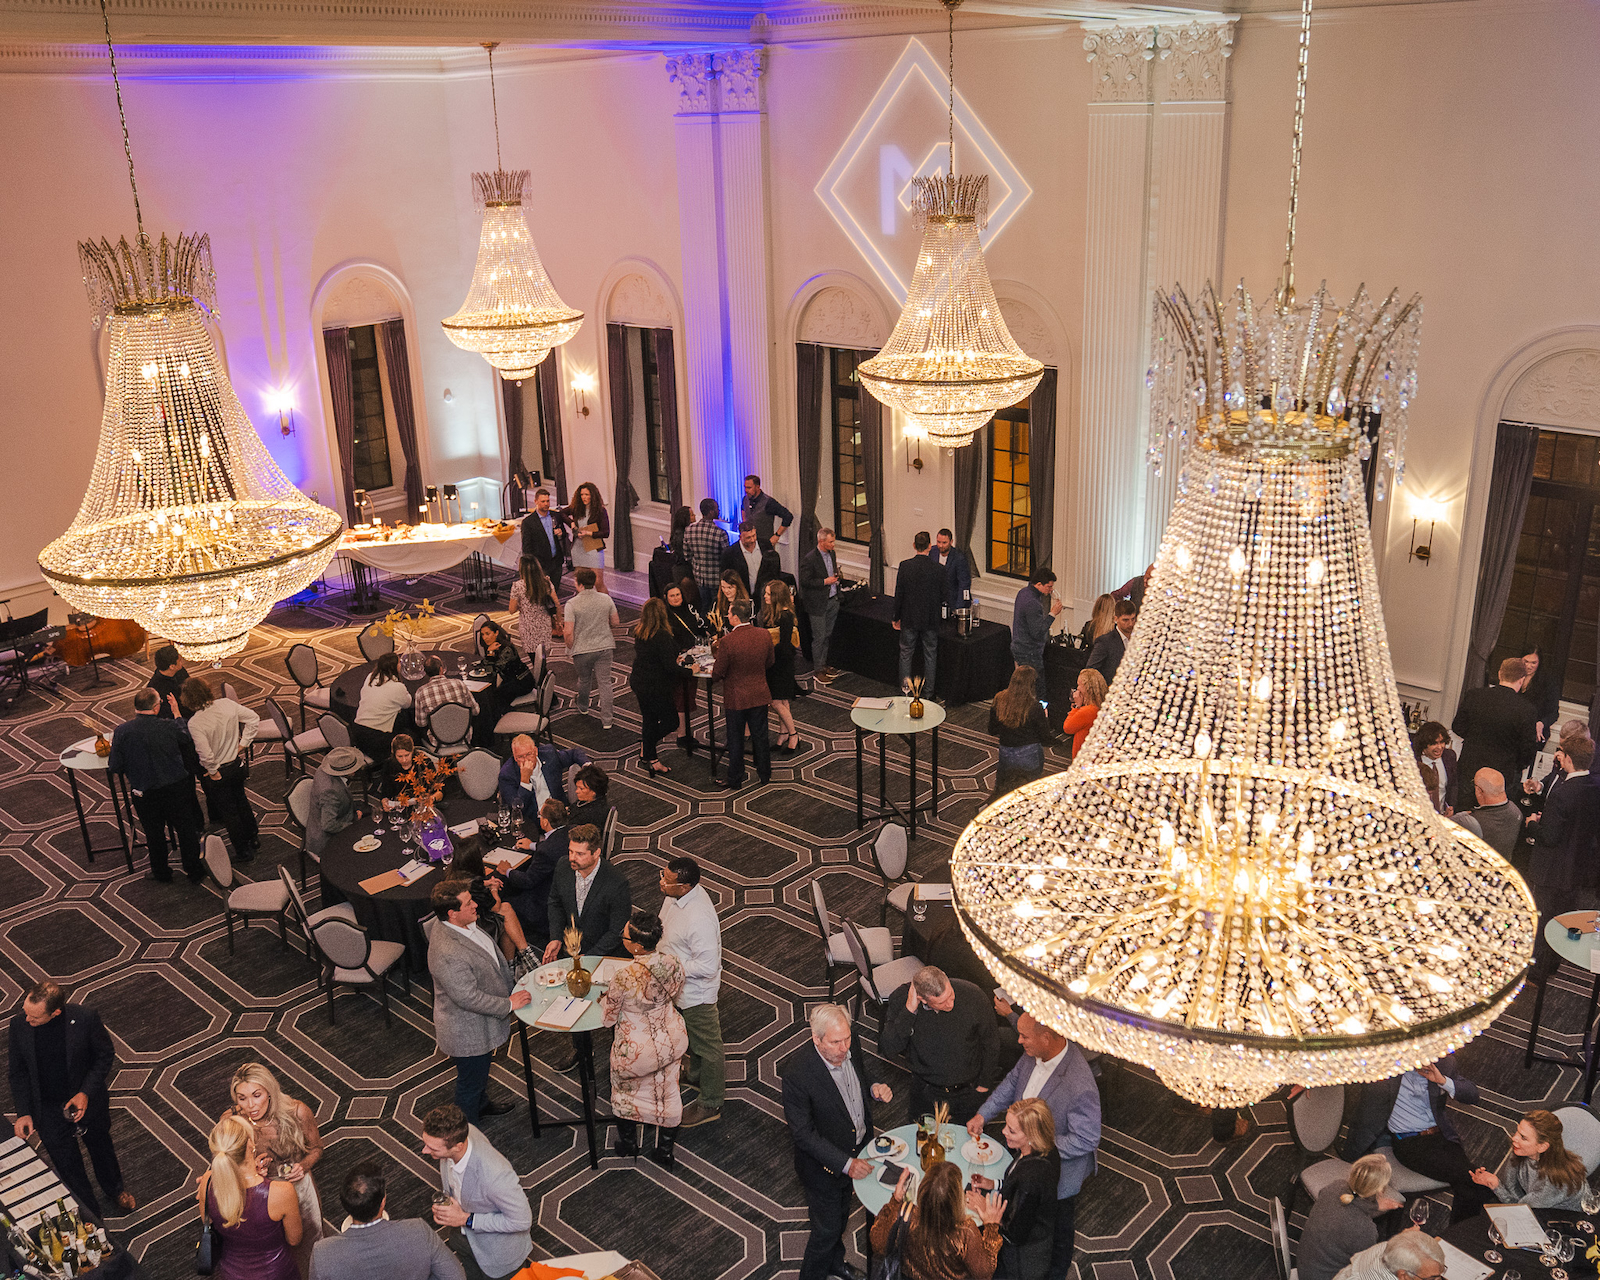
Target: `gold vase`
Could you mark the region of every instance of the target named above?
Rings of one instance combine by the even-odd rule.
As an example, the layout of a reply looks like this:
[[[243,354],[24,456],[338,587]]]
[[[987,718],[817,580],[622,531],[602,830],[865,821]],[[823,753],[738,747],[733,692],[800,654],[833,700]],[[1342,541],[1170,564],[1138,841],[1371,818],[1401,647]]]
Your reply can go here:
[[[921,1167],[923,1172],[927,1172],[932,1166],[945,1161],[945,1149],[939,1139],[938,1132],[934,1131],[928,1138],[922,1149]]]
[[[581,962],[575,958],[573,967],[568,972],[566,976],[566,986],[569,993],[572,997],[579,998],[586,996],[590,990],[592,983],[592,978],[590,972],[582,967]]]
[[[913,697],[909,703],[908,710],[910,718],[915,719],[919,719],[923,717],[924,713],[924,705],[920,697]]]
[[[97,733],[94,748],[95,753],[98,757],[105,758],[109,756],[111,749],[111,744],[102,733]]]

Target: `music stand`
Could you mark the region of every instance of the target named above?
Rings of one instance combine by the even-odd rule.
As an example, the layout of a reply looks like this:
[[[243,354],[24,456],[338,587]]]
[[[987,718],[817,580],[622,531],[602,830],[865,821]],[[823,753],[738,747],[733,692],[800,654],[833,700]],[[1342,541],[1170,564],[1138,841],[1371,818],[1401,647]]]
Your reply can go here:
[[[9,646],[9,655],[0,651],[0,662],[10,667],[9,671],[0,682],[0,710],[8,710],[18,697],[29,689],[28,665],[34,654],[25,651],[18,642],[49,625],[47,608],[19,619],[7,619],[0,623],[0,649]]]

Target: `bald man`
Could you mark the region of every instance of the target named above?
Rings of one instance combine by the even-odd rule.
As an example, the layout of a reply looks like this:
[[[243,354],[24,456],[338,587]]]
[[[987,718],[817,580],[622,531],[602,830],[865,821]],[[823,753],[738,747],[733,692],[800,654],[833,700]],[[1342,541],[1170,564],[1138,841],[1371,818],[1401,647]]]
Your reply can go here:
[[[1474,790],[1477,804],[1470,814],[1477,822],[1484,840],[1505,858],[1510,861],[1521,831],[1523,816],[1519,807],[1508,799],[1503,775],[1496,769],[1484,768],[1477,771],[1474,777]]]

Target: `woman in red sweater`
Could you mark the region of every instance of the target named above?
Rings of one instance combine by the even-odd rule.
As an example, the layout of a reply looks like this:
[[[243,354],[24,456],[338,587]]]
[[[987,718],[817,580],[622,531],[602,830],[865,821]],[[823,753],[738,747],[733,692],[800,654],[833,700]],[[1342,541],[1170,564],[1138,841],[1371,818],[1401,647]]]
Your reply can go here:
[[[1107,682],[1099,672],[1086,668],[1080,674],[1072,697],[1073,709],[1066,718],[1063,728],[1064,732],[1071,740],[1071,757],[1075,757],[1097,717],[1108,690]]]

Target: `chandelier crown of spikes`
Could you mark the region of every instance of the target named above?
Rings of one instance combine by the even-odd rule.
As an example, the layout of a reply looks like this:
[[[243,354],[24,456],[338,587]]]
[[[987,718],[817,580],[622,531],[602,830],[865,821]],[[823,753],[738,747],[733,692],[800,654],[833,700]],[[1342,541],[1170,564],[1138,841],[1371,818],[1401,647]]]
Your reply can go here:
[[[78,244],[80,262],[96,328],[113,312],[129,313],[148,308],[196,305],[209,312],[215,308],[215,274],[208,234],[179,234],[174,240],[163,234],[157,243],[140,233],[133,245],[124,237],[115,244],[104,238]]]

